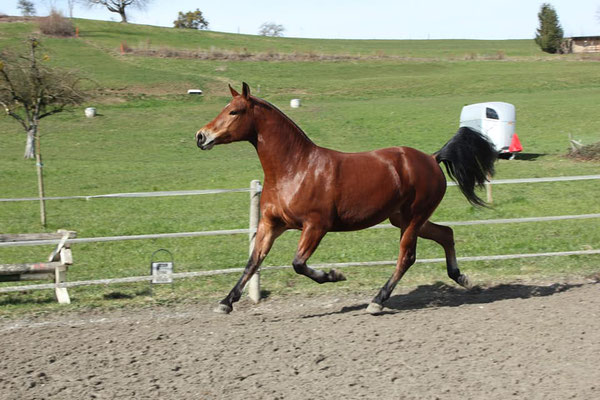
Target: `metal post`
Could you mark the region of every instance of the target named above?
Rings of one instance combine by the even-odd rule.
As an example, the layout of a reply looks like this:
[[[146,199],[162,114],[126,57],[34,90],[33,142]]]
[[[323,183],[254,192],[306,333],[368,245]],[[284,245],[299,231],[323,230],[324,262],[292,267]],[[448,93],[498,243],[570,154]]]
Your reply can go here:
[[[252,180],[250,187],[250,201],[249,224],[249,255],[252,254],[254,248],[256,233],[260,217],[260,199],[262,188],[259,180]],[[260,267],[248,282],[248,293],[250,298],[257,304],[260,300]]]

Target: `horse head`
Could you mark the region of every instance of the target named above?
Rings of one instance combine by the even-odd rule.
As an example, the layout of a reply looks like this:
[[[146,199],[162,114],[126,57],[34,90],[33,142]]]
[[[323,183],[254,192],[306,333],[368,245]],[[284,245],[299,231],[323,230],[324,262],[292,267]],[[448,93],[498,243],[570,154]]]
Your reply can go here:
[[[256,134],[253,116],[253,104],[249,87],[244,81],[243,86],[242,95],[230,86],[229,87],[233,98],[214,119],[199,130],[195,136],[197,144],[202,150],[208,150],[218,144],[222,144],[245,140],[251,140]]]

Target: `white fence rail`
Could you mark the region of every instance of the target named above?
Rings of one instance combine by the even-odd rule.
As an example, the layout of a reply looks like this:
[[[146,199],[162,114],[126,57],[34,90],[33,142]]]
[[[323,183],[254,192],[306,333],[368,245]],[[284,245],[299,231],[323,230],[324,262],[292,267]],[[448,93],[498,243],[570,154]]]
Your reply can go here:
[[[114,198],[134,198],[157,197],[180,196],[216,194],[242,192],[249,192],[252,188],[240,188],[238,189],[218,189],[196,190],[170,191],[143,192],[121,193],[94,195],[59,196],[55,197],[44,197],[43,200],[57,200],[80,199],[90,200],[91,199]],[[595,180],[600,179],[600,175],[581,175],[579,176],[568,176],[533,178],[506,179],[492,180],[489,185],[508,184],[531,183],[561,182],[568,181]],[[0,202],[40,201],[40,197],[25,197],[23,198],[0,198]],[[448,186],[456,186],[455,182],[448,182]]]
[[[248,229],[238,229],[192,232],[184,232],[138,235],[82,238],[68,239],[70,244],[81,243],[152,239],[244,234],[249,234],[250,252],[252,251],[259,214],[259,201],[261,189],[259,181],[252,181],[250,189],[225,189],[161,192],[122,193],[117,194],[90,196],[48,197],[47,200],[58,199],[74,199],[175,196],[240,192],[250,192],[250,225]],[[440,224],[453,226],[493,224],[522,223],[600,218],[600,214],[590,214],[550,216],[483,220],[440,222]],[[54,289],[58,287],[69,287],[104,284],[148,281],[152,280],[152,276],[129,277],[71,282],[56,284],[26,285],[7,287],[0,287],[0,293],[40,289]],[[459,257],[459,261],[499,260],[536,257],[591,255],[600,254],[600,250],[593,249],[589,250],[483,256]],[[492,184],[507,184],[573,181],[600,179],[600,175],[516,179],[492,181]],[[241,272],[244,268],[231,268],[222,270],[188,272],[171,274],[173,278],[184,278]],[[333,267],[392,265],[397,261],[385,261],[353,262],[341,263],[313,264],[316,268]],[[39,240],[26,242],[0,242],[0,247],[55,244],[57,240]],[[257,302],[260,296],[259,277],[257,273],[249,285],[250,297]],[[424,263],[445,262],[443,257],[433,259],[418,259],[417,262]],[[0,199],[0,201],[20,201],[39,200],[39,198],[25,198],[21,199]],[[269,266],[260,268],[264,270],[291,268],[289,266]],[[393,228],[391,224],[381,224],[371,228],[376,229]]]
[[[256,228],[248,229],[236,229],[207,231],[185,232],[166,233],[135,235],[119,236],[99,237],[77,238],[66,240],[70,244],[100,242],[157,239],[225,235],[248,234],[255,234]],[[517,218],[457,221],[447,221],[435,222],[442,225],[459,226],[519,223],[542,222],[550,221],[571,220],[600,218],[600,213],[595,213],[591,214],[569,215]],[[24,241],[6,242],[0,242],[0,247],[46,245],[57,244],[59,240],[51,239]],[[382,229],[397,228],[390,224],[380,224],[367,229]]]
[[[70,282],[65,282],[57,285],[51,284],[26,285],[0,288],[0,293],[15,292],[29,290],[64,288],[92,285],[103,285],[119,283],[130,283],[147,281],[151,281],[153,277],[149,275],[144,276],[130,277]],[[555,252],[534,253],[480,256],[457,257],[457,262],[501,260],[541,257],[595,255],[600,253],[600,249],[587,250]],[[368,267],[373,266],[395,265],[397,260],[386,260],[384,261],[352,262],[311,264],[312,268],[342,268],[356,266]],[[232,273],[240,273],[244,271],[244,268],[230,268],[221,270],[199,271],[178,273],[174,273],[170,276],[175,279],[218,275]],[[434,258],[430,259],[417,259],[415,263],[437,263],[446,262],[445,258]],[[282,266],[266,266],[260,268],[263,270],[275,270],[292,268],[291,264]]]

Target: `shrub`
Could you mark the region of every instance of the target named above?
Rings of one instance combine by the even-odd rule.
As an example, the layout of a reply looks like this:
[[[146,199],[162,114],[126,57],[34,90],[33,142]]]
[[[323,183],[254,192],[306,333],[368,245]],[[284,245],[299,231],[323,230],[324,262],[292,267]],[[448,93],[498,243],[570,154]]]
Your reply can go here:
[[[53,9],[49,16],[40,18],[38,23],[40,28],[41,32],[47,35],[60,36],[67,37],[75,35],[75,29],[73,23],[68,19],[63,16],[60,12]]]
[[[209,23],[204,17],[202,13],[198,8],[194,11],[190,11],[184,14],[183,12],[179,12],[177,20],[174,21],[174,28],[195,29],[207,29]]]

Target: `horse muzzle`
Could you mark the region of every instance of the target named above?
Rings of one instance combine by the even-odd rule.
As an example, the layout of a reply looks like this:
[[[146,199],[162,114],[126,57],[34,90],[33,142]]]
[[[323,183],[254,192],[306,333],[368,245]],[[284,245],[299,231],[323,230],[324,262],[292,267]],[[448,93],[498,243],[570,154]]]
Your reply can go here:
[[[215,145],[214,138],[209,134],[208,133],[201,130],[196,133],[196,138],[197,146],[202,150],[210,150]]]

